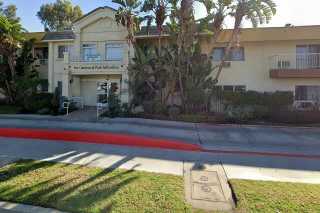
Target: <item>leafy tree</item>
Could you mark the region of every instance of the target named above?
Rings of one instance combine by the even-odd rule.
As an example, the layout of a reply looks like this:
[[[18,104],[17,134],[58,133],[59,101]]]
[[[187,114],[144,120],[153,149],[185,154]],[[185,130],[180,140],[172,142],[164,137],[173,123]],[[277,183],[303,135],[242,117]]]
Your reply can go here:
[[[9,98],[9,102],[15,102],[16,92],[16,86],[15,84],[17,77],[16,69],[15,64],[17,56],[16,54],[18,49],[22,46],[20,46],[24,39],[23,33],[24,31],[20,23],[15,20],[8,19],[7,17],[0,15],[0,55],[3,55],[6,59],[9,69],[4,69],[0,70],[1,85],[6,94]]]
[[[4,6],[3,1],[0,0],[0,15],[4,16],[11,20],[13,20],[19,22],[20,20],[21,19],[17,17],[16,14],[17,9],[15,5],[11,4],[11,5]]]
[[[80,7],[78,6],[73,6],[71,1],[69,0],[58,0],[54,3],[43,4],[40,8],[40,9],[37,13],[38,18],[40,19],[45,28],[50,30],[51,31],[62,31],[62,30],[71,28],[73,22],[78,19],[82,16],[82,11]]]
[[[145,0],[143,4],[141,11],[149,14],[143,17],[147,22],[147,24],[148,30],[154,20],[155,22],[157,27],[158,33],[158,51],[162,50],[161,49],[161,36],[163,31],[163,27],[166,17],[167,19],[168,13],[167,15],[168,5],[169,4],[168,0]]]
[[[174,78],[170,79],[171,83],[169,83],[169,91],[167,97],[171,96],[175,92],[176,88],[179,88],[180,95],[183,109],[185,109],[186,103],[186,98],[184,84],[183,82],[186,78],[189,72],[192,53],[194,51],[195,43],[197,43],[196,30],[194,15],[193,2],[192,0],[182,0],[179,5],[179,1],[174,0],[172,3],[172,7],[171,11],[169,28],[171,31],[171,37],[175,44],[176,53],[176,65],[175,72],[170,75]]]
[[[4,56],[6,59],[7,66],[3,66],[3,69],[0,70],[0,87],[5,93],[10,103],[15,103],[24,98],[28,94],[36,89],[36,87],[39,83],[38,74],[32,65],[34,61],[32,54],[33,41],[26,41],[24,38],[24,33],[25,31],[17,20],[18,19],[10,19],[4,16],[0,15],[0,54]]]
[[[16,100],[24,105],[25,101],[25,97],[26,98],[31,95],[37,91],[37,87],[40,83],[39,74],[38,72],[33,65],[33,64],[35,60],[33,56],[32,51],[34,45],[34,41],[33,39],[31,40],[27,40],[22,43],[22,47],[20,53],[17,57],[15,66],[17,78],[16,79]]]
[[[150,13],[146,16],[136,11],[141,4],[136,0],[113,0],[122,5],[117,12],[116,18],[118,22],[127,27],[130,37],[134,42],[134,37],[132,37],[139,22],[135,23],[133,20],[147,19],[147,25],[151,25],[152,21],[156,21],[160,39],[162,27],[166,16],[171,20],[167,24],[169,30],[171,42],[169,48],[158,47],[158,51],[152,53],[136,48],[136,53],[133,66],[129,66],[129,71],[133,77],[134,94],[147,99],[158,100],[160,90],[160,95],[165,87],[165,96],[161,95],[161,99],[167,102],[168,98],[178,91],[181,98],[183,109],[189,111],[187,106],[201,103],[201,100],[207,104],[212,91],[213,85],[217,83],[225,61],[233,48],[239,45],[239,38],[242,24],[244,20],[249,20],[255,28],[259,24],[267,23],[276,12],[276,6],[272,0],[199,0],[206,8],[207,14],[203,19],[195,20],[194,13],[194,0],[170,0],[166,1],[148,0],[144,2],[141,12],[146,13]],[[198,43],[199,31],[196,23],[200,26],[202,31],[206,32],[210,35],[214,44],[222,31],[226,18],[234,19],[234,23],[230,39],[227,43],[225,56],[217,66],[213,67],[210,60],[206,57],[200,54]],[[211,78],[211,72],[217,70],[215,77]]]
[[[130,77],[129,83],[130,89],[133,93],[133,97],[132,104],[137,105],[141,104],[145,101],[149,101],[154,99],[156,91],[153,79],[154,79],[154,63],[156,56],[155,51],[150,47],[141,47],[136,44],[135,51],[135,56],[133,59],[133,63],[129,65],[128,69]]]
[[[223,23],[226,17],[230,17],[234,20],[232,32],[230,39],[226,48],[225,54],[220,64],[216,67],[217,69],[215,80],[217,83],[222,71],[223,65],[227,59],[233,47],[238,45],[241,30],[241,26],[244,20],[250,20],[254,28],[261,24],[268,23],[276,12],[276,5],[273,0],[197,0],[202,3],[206,6],[207,16],[203,19],[199,20],[202,26],[206,26],[206,29],[210,31],[210,23],[213,36],[214,43],[219,36],[222,29]]]
[[[116,13],[115,18],[115,19],[117,23],[122,25],[122,26],[126,27],[128,33],[127,38],[129,45],[134,43],[135,41],[134,35],[140,28],[140,24],[142,20],[142,19],[139,15],[141,3],[139,0],[113,0],[111,1],[119,5],[119,7]]]
[[[276,4],[271,0],[199,0],[205,5],[208,14],[205,18],[198,20],[194,20],[193,9],[194,0],[181,0],[180,5],[179,6],[178,1],[174,1],[170,17],[171,23],[168,25],[172,32],[173,37],[176,42],[178,50],[177,53],[177,73],[176,78],[172,79],[173,82],[177,82],[177,84],[172,84],[171,93],[177,86],[180,88],[180,92],[183,108],[186,109],[187,98],[185,85],[184,82],[189,80],[189,74],[194,63],[192,60],[195,44],[197,43],[198,33],[195,29],[195,23],[198,22],[201,26],[205,28],[206,32],[210,32],[213,36],[213,43],[218,38],[222,29],[226,17],[230,17],[234,19],[234,24],[231,37],[227,45],[224,57],[223,58],[218,66],[211,68],[217,70],[214,82],[217,83],[223,68],[223,65],[234,46],[238,45],[241,28],[244,19],[250,20],[255,28],[259,24],[268,23],[276,11]]]
[[[118,95],[116,93],[118,89],[116,85],[113,84],[112,83],[108,92],[108,113],[111,118],[115,117],[119,116],[119,115],[121,111],[121,102]]]
[[[198,47],[197,47],[193,53],[191,59],[190,68],[184,81],[183,82],[185,90],[186,108],[185,110],[189,113],[196,113],[199,106],[200,108],[204,107],[208,109],[213,92],[213,87],[214,89],[215,82],[211,76],[212,70],[212,63],[210,59],[207,55],[203,55]]]

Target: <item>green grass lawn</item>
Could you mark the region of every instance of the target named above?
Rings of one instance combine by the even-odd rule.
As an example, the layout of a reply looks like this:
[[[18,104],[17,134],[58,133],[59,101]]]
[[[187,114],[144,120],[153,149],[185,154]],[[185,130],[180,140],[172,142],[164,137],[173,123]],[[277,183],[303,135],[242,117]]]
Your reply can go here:
[[[306,184],[273,182],[261,181],[233,180],[231,180],[231,184],[238,200],[237,207],[238,212],[259,212],[268,213],[266,212],[275,213],[320,213],[320,185]]]
[[[183,181],[182,177],[144,172],[123,170],[117,169],[112,171],[108,171],[97,168],[92,168],[76,165],[49,163],[51,162],[25,161],[20,161],[0,169],[0,200],[4,200],[55,208],[66,211],[73,212],[179,212],[191,212],[191,207],[184,202],[183,185]]]
[[[9,105],[0,105],[0,114],[16,114],[22,109],[20,108],[15,106]]]
[[[47,162],[31,161],[24,160],[14,163],[0,169],[0,200],[37,205],[72,212],[193,212],[203,212],[201,211],[192,209],[184,200],[183,178],[178,176],[117,169],[111,171],[95,168],[91,168],[82,166]],[[297,184],[255,181],[230,180],[238,200],[237,212],[320,212],[320,185]]]

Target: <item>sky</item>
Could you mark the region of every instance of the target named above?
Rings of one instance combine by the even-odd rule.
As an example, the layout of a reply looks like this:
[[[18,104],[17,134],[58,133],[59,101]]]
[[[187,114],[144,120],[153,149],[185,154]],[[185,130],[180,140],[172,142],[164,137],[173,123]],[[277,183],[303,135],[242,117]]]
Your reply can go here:
[[[319,10],[320,6],[320,0],[304,0],[302,5],[302,1],[294,0],[274,0],[277,5],[277,13],[269,24],[263,26],[265,27],[278,26],[283,26],[288,23],[292,24],[296,26],[305,25],[320,25],[320,14]],[[3,0],[5,4],[14,4],[18,7],[17,15],[22,19],[22,23],[24,27],[30,32],[43,31],[43,27],[40,21],[36,16],[36,14],[42,4],[54,2],[56,0]],[[108,6],[116,8],[116,5],[110,0],[72,0],[73,4],[79,5],[84,13],[89,12],[94,9],[101,6]],[[205,9],[200,4],[196,4],[195,9],[196,17],[202,17],[205,13]],[[243,25],[246,27],[251,27],[247,22]]]

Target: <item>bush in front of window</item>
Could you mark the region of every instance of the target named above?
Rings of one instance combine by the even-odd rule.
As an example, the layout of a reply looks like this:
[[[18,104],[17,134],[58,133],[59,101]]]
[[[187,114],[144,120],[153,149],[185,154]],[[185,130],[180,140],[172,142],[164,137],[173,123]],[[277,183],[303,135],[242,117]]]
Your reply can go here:
[[[287,91],[267,92],[247,91],[239,92],[227,91],[223,91],[222,97],[225,102],[226,105],[240,106],[251,105],[251,106],[258,105],[265,106],[269,108],[281,108],[286,107],[290,105],[292,105],[294,97],[293,92]]]
[[[271,93],[263,93],[254,91],[240,92],[227,91],[223,91],[222,94],[225,106],[224,114],[227,121],[235,123],[241,123],[251,121],[268,120],[273,112],[283,109],[287,109],[293,102],[293,92],[281,92],[279,91]]]

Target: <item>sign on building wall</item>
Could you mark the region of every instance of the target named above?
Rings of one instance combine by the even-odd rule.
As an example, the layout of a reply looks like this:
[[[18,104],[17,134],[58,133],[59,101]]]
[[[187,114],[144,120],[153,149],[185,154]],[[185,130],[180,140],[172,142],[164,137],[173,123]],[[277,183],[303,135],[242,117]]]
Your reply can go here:
[[[116,65],[73,65],[69,66],[70,69],[74,71],[93,71],[91,72],[99,71],[103,71],[113,69],[119,69],[120,67]]]

